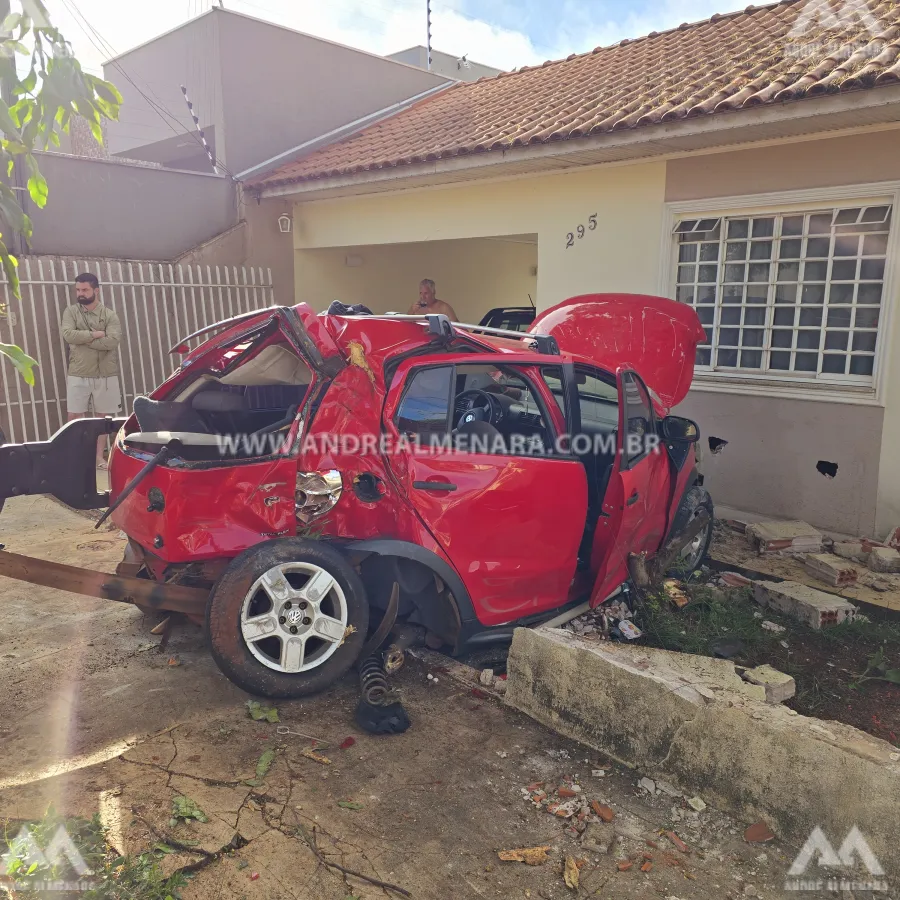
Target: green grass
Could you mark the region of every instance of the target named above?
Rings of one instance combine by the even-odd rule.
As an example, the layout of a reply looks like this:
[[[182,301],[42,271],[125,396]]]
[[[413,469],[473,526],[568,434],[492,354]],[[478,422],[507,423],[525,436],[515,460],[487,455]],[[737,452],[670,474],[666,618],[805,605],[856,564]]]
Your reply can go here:
[[[82,900],[179,900],[181,889],[187,885],[187,878],[179,872],[164,878],[158,860],[172,849],[161,844],[146,852],[133,856],[120,856],[107,842],[105,832],[97,814],[91,819],[59,816],[51,807],[39,822],[26,823],[39,848],[46,849],[62,825],[92,873],[81,877],[92,884],[90,888],[75,895]],[[79,877],[66,861],[56,865],[29,863],[25,861],[26,851],[20,850],[0,871],[25,885],[30,881],[78,881]],[[25,823],[7,824],[0,846],[0,856],[6,853]],[[26,887],[16,889],[16,896],[38,894]],[[56,892],[59,897],[70,895]],[[49,892],[40,895],[50,896]]]

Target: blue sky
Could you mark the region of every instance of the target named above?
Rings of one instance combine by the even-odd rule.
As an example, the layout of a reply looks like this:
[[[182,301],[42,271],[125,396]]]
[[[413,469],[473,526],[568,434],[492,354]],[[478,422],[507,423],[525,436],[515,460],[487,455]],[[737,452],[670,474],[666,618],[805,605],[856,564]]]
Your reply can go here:
[[[745,5],[741,0],[523,0],[432,0],[433,47],[504,69],[534,64],[616,41],[672,27]],[[390,53],[425,41],[425,0],[223,0],[227,8],[376,53]],[[107,44],[120,53],[178,25],[210,7],[212,0],[48,0],[50,11],[88,69],[98,72],[104,56],[97,45]]]

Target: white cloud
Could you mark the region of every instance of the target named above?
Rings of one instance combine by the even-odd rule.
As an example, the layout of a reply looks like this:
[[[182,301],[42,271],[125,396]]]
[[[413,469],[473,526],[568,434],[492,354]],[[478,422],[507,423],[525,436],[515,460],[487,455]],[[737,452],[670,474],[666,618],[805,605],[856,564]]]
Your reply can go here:
[[[523,30],[506,28],[460,13],[461,0],[434,1],[432,16],[433,47],[449,53],[466,54],[473,60],[507,70],[613,43],[624,37],[635,37],[721,12],[724,0],[657,0],[650,9],[613,18],[584,0],[566,0],[553,15],[555,27],[536,44]],[[383,55],[425,42],[425,3],[421,0],[225,0],[225,7],[321,37]],[[190,12],[209,7],[214,0],[63,0],[50,0],[51,14],[86,67],[98,73],[105,55],[85,34],[83,26],[71,9],[75,6],[116,52],[120,53],[186,21]],[[497,10],[498,3],[486,4]]]

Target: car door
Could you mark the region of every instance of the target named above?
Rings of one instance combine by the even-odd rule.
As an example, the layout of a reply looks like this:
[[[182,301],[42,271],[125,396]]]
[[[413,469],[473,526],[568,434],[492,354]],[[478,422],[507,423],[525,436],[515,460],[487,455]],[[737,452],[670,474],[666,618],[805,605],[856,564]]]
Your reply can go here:
[[[516,447],[514,440],[468,448],[452,447],[451,439],[459,421],[466,417],[456,408],[457,386],[465,381],[467,366],[406,363],[399,369],[385,409],[384,429],[398,440],[398,450],[389,456],[392,470],[415,512],[445,552],[464,582],[483,625],[497,625],[565,604],[576,568],[579,543],[584,525],[587,502],[586,480],[582,463],[551,446],[536,454],[533,448]],[[492,371],[493,359],[485,368],[483,382],[505,398],[503,403],[511,419],[515,415],[523,428],[547,427],[555,437],[545,399],[524,367]],[[476,360],[467,369],[477,369]]]
[[[619,400],[619,422],[616,458],[604,501],[605,527],[598,529],[594,547],[602,551],[602,558],[595,559],[598,575],[591,601],[598,604],[628,577],[628,558],[630,554],[645,552],[652,554],[658,550],[665,533],[671,489],[671,474],[667,459],[659,444],[655,411],[646,385],[634,371],[621,368],[616,375]]]

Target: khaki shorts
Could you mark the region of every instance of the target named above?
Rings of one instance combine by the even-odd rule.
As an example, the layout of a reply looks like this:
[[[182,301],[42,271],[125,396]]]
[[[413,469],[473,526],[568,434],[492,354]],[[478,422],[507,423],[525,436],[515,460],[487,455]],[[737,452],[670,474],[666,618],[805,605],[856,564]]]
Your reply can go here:
[[[120,390],[117,376],[89,378],[68,375],[67,380],[67,409],[69,414],[87,414],[90,407],[97,416],[110,415],[118,413],[121,406]]]

